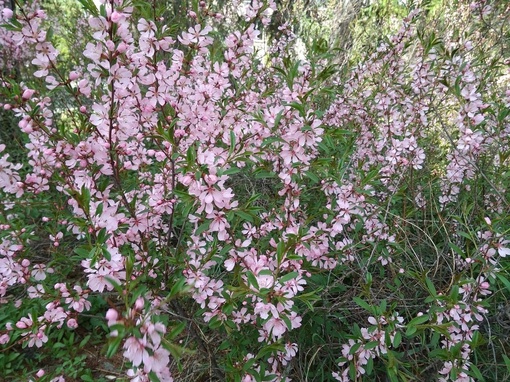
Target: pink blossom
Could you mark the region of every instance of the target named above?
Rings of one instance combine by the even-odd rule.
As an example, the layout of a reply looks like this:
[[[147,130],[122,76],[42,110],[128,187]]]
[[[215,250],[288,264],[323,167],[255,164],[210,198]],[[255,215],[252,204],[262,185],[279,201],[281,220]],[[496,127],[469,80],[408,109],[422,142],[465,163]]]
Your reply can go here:
[[[1,335],[0,336],[0,345],[6,344],[10,341],[10,337],[9,334],[5,333]]]
[[[111,308],[107,311],[106,316],[105,316],[108,322],[108,326],[110,326],[117,322],[118,317],[118,313],[115,309]]]
[[[502,257],[510,256],[510,240],[502,240],[496,245],[498,249],[498,254]]]
[[[273,317],[271,317],[264,325],[264,329],[268,332],[272,334],[273,338],[277,339],[281,337],[287,330],[287,327],[284,322],[281,318]]]
[[[149,354],[145,347],[144,341],[133,337],[129,337],[125,342],[123,346],[125,350],[123,354],[126,358],[132,362],[133,366],[139,366],[143,362],[149,359]]]
[[[1,12],[3,19],[5,20],[9,19],[13,17],[13,11],[9,8],[3,8]]]
[[[115,11],[111,14],[110,18],[113,23],[117,23],[121,20],[122,16],[122,14],[116,11]]]
[[[29,347],[33,347],[34,345],[38,348],[42,347],[44,343],[48,342],[48,338],[44,332],[45,327],[41,327],[37,332],[38,333],[30,333],[29,336],[29,340],[28,345]]]
[[[158,349],[154,351],[152,356],[148,357],[148,359],[144,361],[144,368],[145,372],[153,371],[156,372],[160,372],[164,370],[168,365],[170,361],[169,355],[168,351],[162,348],[158,348]]]
[[[30,314],[29,313],[28,318],[24,317],[23,317],[16,323],[16,327],[19,329],[25,329],[31,327],[33,324],[32,318]]]
[[[35,90],[31,89],[25,89],[22,95],[22,99],[25,100],[25,101],[31,99],[35,92]]]
[[[72,329],[76,329],[78,327],[78,323],[77,323],[76,319],[72,318],[67,321],[67,326]]]

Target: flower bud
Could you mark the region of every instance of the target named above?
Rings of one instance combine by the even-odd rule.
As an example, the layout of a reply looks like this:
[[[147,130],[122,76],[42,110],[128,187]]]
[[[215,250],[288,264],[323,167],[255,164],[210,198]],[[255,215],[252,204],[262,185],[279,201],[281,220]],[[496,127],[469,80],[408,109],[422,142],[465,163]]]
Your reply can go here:
[[[23,321],[18,321],[15,326],[19,329],[25,329],[27,328],[27,324]]]
[[[139,297],[136,301],[134,307],[137,310],[142,310],[144,306],[145,303],[143,298],[141,297]]]
[[[9,19],[13,17],[13,11],[9,8],[4,8],[1,13],[2,13],[2,16],[4,19],[5,20]]]
[[[115,51],[115,43],[111,40],[107,40],[105,44],[108,50],[111,52]]]
[[[75,71],[71,71],[69,74],[69,78],[72,82],[73,81],[79,78],[80,76],[80,74],[79,73]]]
[[[2,345],[8,343],[10,339],[9,335],[6,333],[0,336],[0,345]]]
[[[106,313],[106,318],[109,322],[110,323],[112,321],[117,321],[118,316],[118,312],[114,309],[109,309]]]
[[[117,52],[119,53],[123,53],[127,50],[128,46],[123,42],[122,42],[118,44],[117,48]]]
[[[25,90],[22,95],[22,99],[26,101],[27,100],[28,100],[34,95],[35,91],[36,90],[30,89],[25,89]]]
[[[113,23],[117,23],[121,20],[122,16],[122,14],[116,11],[114,11],[111,15],[111,17],[110,18]]]

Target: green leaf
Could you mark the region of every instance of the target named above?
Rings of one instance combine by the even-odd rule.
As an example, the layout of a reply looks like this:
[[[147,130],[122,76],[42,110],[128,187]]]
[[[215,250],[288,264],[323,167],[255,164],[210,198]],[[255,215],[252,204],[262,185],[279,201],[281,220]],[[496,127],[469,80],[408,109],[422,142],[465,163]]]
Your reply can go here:
[[[199,226],[198,227],[195,232],[196,237],[197,236],[199,236],[203,233],[209,229],[211,222],[211,220],[207,220]]]
[[[256,358],[252,358],[245,361],[245,362],[243,366],[243,371],[245,372],[251,369],[251,368],[256,361]]]
[[[101,252],[103,256],[106,260],[111,261],[111,255],[106,246],[102,246],[101,248]]]
[[[82,258],[84,259],[88,259],[92,257],[92,256],[95,251],[95,249],[91,249],[83,247],[79,247],[74,249],[74,252]]]
[[[149,381],[152,382],[161,382],[159,378],[154,371],[150,371],[148,375],[149,375]]]
[[[471,374],[475,377],[477,382],[485,382],[485,379],[478,368],[474,363],[471,363],[469,366],[469,374]]]
[[[306,117],[306,113],[304,105],[296,102],[292,102],[287,104],[286,105],[291,107],[298,111],[299,111],[300,116],[305,117]]]
[[[263,347],[259,352],[255,358],[256,359],[260,359],[268,355],[274,354],[275,352],[284,350],[284,345],[279,343],[274,343]]]
[[[373,309],[372,308],[369,304],[357,296],[356,295],[353,299],[354,302],[361,307],[369,312],[372,312]]]
[[[466,256],[464,252],[458,246],[453,243],[450,242],[449,244],[452,249],[460,256],[463,258],[467,257]]]
[[[510,291],[510,281],[501,274],[500,273],[496,273],[496,277],[504,284],[508,291]]]
[[[462,231],[457,231],[457,233],[458,235],[463,237],[470,241],[473,241],[473,237],[467,233]]]
[[[286,283],[286,282],[291,280],[297,277],[298,276],[298,272],[296,270],[285,275],[281,278],[280,278],[279,282],[282,284]]]
[[[106,228],[102,228],[97,235],[96,239],[98,244],[104,244],[109,237],[111,235],[107,235],[107,233]]]
[[[255,174],[255,179],[259,179],[274,178],[276,175],[276,173],[262,170],[263,171],[257,171]]]
[[[381,302],[379,309],[380,310],[380,314],[382,314],[386,312],[387,306],[387,300],[385,299],[384,298]]]
[[[283,261],[285,254],[285,242],[281,241],[279,241],[277,245],[277,247],[276,251],[278,264],[281,264]]]
[[[507,368],[507,370],[510,374],[510,358],[504,354],[502,354],[502,356],[504,360],[505,364]]]
[[[366,277],[366,283],[367,285],[371,285],[373,281],[373,278],[371,273],[369,272],[367,272]]]
[[[112,285],[115,290],[121,295],[122,295],[126,292],[125,291],[121,285],[121,284],[111,277],[109,276],[104,276],[105,280],[109,282],[108,283]]]
[[[394,367],[392,367],[387,369],[387,377],[389,378],[390,382],[399,382],[397,376],[396,368]]]
[[[79,348],[82,348],[87,344],[91,337],[91,334],[87,335],[81,342],[80,341]]]
[[[230,155],[234,152],[236,144],[236,138],[235,134],[233,130],[231,130],[230,133],[230,140],[229,155]]]
[[[315,174],[310,171],[306,171],[305,174],[311,180],[313,184],[319,183],[320,181],[319,177]]]
[[[54,31],[53,27],[50,26],[47,31],[46,36],[46,38],[48,41],[52,39],[54,35]]]
[[[247,373],[255,378],[255,381],[262,381],[262,378],[259,372],[252,368],[253,369],[247,370],[246,371]]]
[[[393,341],[393,345],[396,349],[400,344],[402,339],[402,335],[400,331],[397,331],[395,334]]]
[[[280,122],[283,115],[284,110],[281,110],[277,115],[275,118],[274,125],[275,130],[278,126]]]
[[[428,291],[430,292],[433,297],[437,296],[437,292],[435,287],[432,281],[431,281],[427,276],[425,280]]]
[[[116,353],[123,339],[121,336],[117,336],[119,337],[112,337],[112,338],[109,343],[108,346],[106,354],[106,357],[109,358],[113,357]]]
[[[361,346],[362,344],[359,342],[355,343],[349,350],[349,354],[351,355],[354,355]]]
[[[180,322],[174,327],[172,329],[168,335],[168,339],[171,340],[175,338],[184,330],[186,326],[186,322]]]
[[[253,223],[254,219],[253,216],[246,212],[241,210],[235,210],[234,213],[238,216],[244,220],[248,221]]]
[[[212,329],[216,329],[222,326],[222,322],[215,316],[209,321],[209,328]]]
[[[186,158],[187,165],[190,167],[196,163],[196,150],[194,146],[192,144],[188,149],[187,151]]]
[[[373,370],[373,358],[369,358],[365,367],[367,376],[368,375],[371,375]]]
[[[163,342],[162,340],[162,345],[168,350],[175,359],[179,359],[185,354],[193,354],[196,352],[194,351],[178,345],[166,340],[164,340]],[[220,324],[221,326],[221,321]]]
[[[13,18],[12,18],[9,23],[1,24],[0,23],[0,28],[5,29],[11,31],[18,32],[22,30],[23,25]]]
[[[320,296],[316,294],[321,291],[319,290],[315,290],[317,291],[314,291],[303,294],[296,296],[296,298],[306,304],[309,309],[313,312],[314,308],[312,304],[313,302],[321,300]]]
[[[78,0],[78,1],[82,6],[82,7],[96,17],[99,16],[99,12],[93,0]]]
[[[246,273],[248,281],[248,284],[253,287],[257,290],[261,289],[260,288],[257,280],[253,273],[251,271],[247,271]]]
[[[232,167],[222,172],[223,175],[233,175],[238,173],[242,170],[236,167]]]
[[[442,349],[434,349],[429,353],[429,357],[432,358],[437,358],[441,360],[448,360],[449,358],[449,354],[448,350]]]
[[[429,321],[430,319],[429,315],[428,314],[424,314],[424,315],[417,317],[413,318],[407,325],[407,327],[419,325]]]
[[[263,139],[263,143],[261,144],[261,148],[263,148],[271,144],[272,143],[276,142],[280,142],[285,143],[285,142],[286,141],[279,137],[273,136],[271,137],[265,138]]]
[[[350,364],[349,362],[349,377],[351,381],[355,381],[357,377],[357,370],[355,365],[352,361]]]
[[[167,298],[171,298],[175,296],[186,292],[188,288],[186,284],[186,279],[182,276],[172,287],[169,294]]]
[[[376,348],[380,343],[379,341],[370,341],[364,345],[364,349],[369,350]]]
[[[450,295],[453,302],[454,301],[458,301],[459,289],[459,285],[453,285],[452,288]]]
[[[417,332],[417,328],[414,326],[410,326],[412,327],[408,327],[405,334],[408,337],[412,336]]]
[[[104,17],[105,19],[107,18],[107,14],[105,5],[103,4],[102,3],[99,9],[99,12],[100,16]]]

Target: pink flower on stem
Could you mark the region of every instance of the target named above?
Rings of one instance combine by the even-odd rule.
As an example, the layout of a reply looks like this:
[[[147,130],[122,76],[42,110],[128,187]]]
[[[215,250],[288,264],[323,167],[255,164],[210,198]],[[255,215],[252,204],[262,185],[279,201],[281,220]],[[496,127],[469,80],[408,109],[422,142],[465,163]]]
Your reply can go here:
[[[10,341],[10,337],[9,334],[5,333],[1,335],[0,336],[0,345],[6,344]]]
[[[287,327],[285,323],[282,318],[276,317],[271,317],[264,325],[264,330],[265,330],[272,335],[274,339],[278,339],[287,331]]]
[[[161,347],[154,351],[152,356],[148,357],[148,359],[144,361],[144,371],[148,373],[148,372],[152,371],[157,372],[162,372],[166,368],[167,368],[170,361],[169,352]]]
[[[1,12],[2,18],[5,20],[7,20],[13,17],[13,11],[9,8],[3,8]]]
[[[139,366],[144,362],[149,359],[149,354],[145,347],[145,341],[131,336],[125,342],[123,346],[125,350],[123,354],[128,360],[132,362],[133,366]]]

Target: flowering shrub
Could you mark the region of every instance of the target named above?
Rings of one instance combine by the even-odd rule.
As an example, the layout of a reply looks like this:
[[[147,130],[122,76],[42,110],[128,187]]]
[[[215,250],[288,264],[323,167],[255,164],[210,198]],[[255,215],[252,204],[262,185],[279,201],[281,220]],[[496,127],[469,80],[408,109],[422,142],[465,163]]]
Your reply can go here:
[[[97,9],[91,1],[80,0],[89,17],[90,37],[83,52],[83,65],[66,72],[60,69],[58,52],[42,27],[46,12],[37,8],[4,9],[0,46],[30,53],[33,76],[18,82],[2,74],[2,107],[13,112],[26,139],[26,163],[13,163],[0,144],[1,229],[0,236],[0,294],[2,306],[0,341],[6,352],[20,345],[42,352],[79,335],[81,348],[93,337],[105,344],[106,357],[121,353],[128,365],[125,374],[131,381],[172,381],[184,373],[177,363],[201,354],[207,358],[209,379],[251,381],[320,378],[320,371],[304,372],[301,363],[314,364],[307,351],[330,336],[338,346],[327,351],[335,360],[321,379],[360,380],[383,372],[392,381],[422,378],[429,372],[442,381],[469,381],[483,377],[472,356],[481,341],[481,326],[495,310],[486,301],[502,286],[510,289],[503,258],[510,254],[507,217],[508,149],[510,93],[507,82],[493,84],[478,66],[476,50],[468,40],[442,41],[419,26],[420,12],[415,10],[405,19],[399,32],[345,75],[337,74],[324,56],[312,54],[308,61],[293,60],[288,53],[294,37],[287,26],[281,26],[282,37],[264,53],[256,52],[257,25],[268,25],[275,3],[254,1],[244,11],[239,29],[223,37],[214,33],[223,16],[202,0],[188,10],[190,28],[175,31],[158,12],[154,1],[107,0]],[[75,378],[70,370],[54,366],[29,372],[28,378]],[[53,96],[67,94],[69,107],[54,107]],[[472,18],[485,14],[484,4],[475,3],[469,11]],[[417,289],[401,288],[411,282]],[[503,71],[495,65],[486,71]]]

